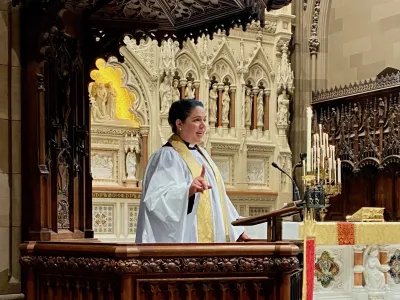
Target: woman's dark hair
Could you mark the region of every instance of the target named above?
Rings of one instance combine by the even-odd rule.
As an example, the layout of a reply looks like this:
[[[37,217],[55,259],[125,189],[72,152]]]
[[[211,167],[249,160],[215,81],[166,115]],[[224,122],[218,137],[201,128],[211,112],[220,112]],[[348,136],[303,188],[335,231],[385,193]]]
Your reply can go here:
[[[195,99],[185,99],[177,101],[176,101],[172,104],[170,108],[168,117],[168,121],[174,133],[178,133],[177,132],[176,122],[178,119],[184,122],[190,114],[193,109],[198,106],[203,107],[204,107],[202,102]]]

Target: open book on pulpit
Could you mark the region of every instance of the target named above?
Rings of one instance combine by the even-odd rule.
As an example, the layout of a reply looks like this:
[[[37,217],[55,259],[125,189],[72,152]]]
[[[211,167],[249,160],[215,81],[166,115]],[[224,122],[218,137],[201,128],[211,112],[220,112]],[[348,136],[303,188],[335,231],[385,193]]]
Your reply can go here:
[[[263,214],[256,216],[240,218],[232,222],[232,226],[254,226],[265,223],[268,227],[264,227],[267,232],[266,236],[268,242],[274,242],[282,240],[282,218],[290,216],[299,213],[302,208],[297,206],[296,207],[296,203],[293,202],[283,208]]]

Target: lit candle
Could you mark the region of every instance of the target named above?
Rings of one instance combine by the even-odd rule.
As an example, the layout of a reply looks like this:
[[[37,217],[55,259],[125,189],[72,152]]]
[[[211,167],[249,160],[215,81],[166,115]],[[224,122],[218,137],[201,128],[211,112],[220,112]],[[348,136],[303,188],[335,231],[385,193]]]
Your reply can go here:
[[[319,124],[319,135],[321,139],[321,144],[319,144],[320,147],[323,143],[322,127],[322,124]]]
[[[320,149],[318,146],[316,150],[317,150],[317,183],[319,182],[320,178],[320,168],[321,170],[320,163]]]
[[[316,138],[317,134],[314,134],[313,136],[313,140],[314,148],[318,147],[317,146],[317,136]]]
[[[340,183],[341,183],[341,161],[339,157],[337,160],[338,167],[338,171],[337,174],[338,178],[337,182]]]
[[[329,183],[331,182],[332,168],[332,146],[329,146],[328,164],[328,169]]]
[[[328,159],[330,156],[329,154],[328,154],[330,150],[329,151],[329,147],[328,134],[326,133],[324,133],[325,141],[325,145]]]
[[[313,147],[313,169],[312,169],[315,173],[316,169],[316,147]]]
[[[332,148],[332,159],[333,175],[333,179],[336,185],[337,181],[336,165],[335,161],[336,163],[335,156],[335,150],[333,145]]]
[[[311,141],[312,135],[311,131],[312,115],[312,109],[311,107],[307,107],[307,145],[306,143],[307,149],[307,172],[310,172],[311,170]]]

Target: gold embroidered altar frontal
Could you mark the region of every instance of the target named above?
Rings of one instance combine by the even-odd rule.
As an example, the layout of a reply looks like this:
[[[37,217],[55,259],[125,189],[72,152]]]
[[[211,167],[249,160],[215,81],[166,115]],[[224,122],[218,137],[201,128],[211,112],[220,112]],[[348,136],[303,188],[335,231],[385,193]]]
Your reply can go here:
[[[374,244],[398,244],[400,240],[400,222],[359,222],[355,223],[351,222],[315,222],[315,231],[316,245],[351,245]],[[303,237],[303,223],[299,225],[299,235],[302,240]]]

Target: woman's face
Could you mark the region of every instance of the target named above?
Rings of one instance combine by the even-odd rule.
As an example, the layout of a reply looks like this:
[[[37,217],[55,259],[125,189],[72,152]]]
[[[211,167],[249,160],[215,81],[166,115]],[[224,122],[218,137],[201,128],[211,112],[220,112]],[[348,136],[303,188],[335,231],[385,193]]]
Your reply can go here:
[[[185,141],[191,144],[198,144],[202,142],[202,139],[206,130],[206,118],[204,108],[200,106],[195,106],[197,107],[193,108],[190,114],[184,122],[177,119],[176,124],[178,131],[179,136]]]

